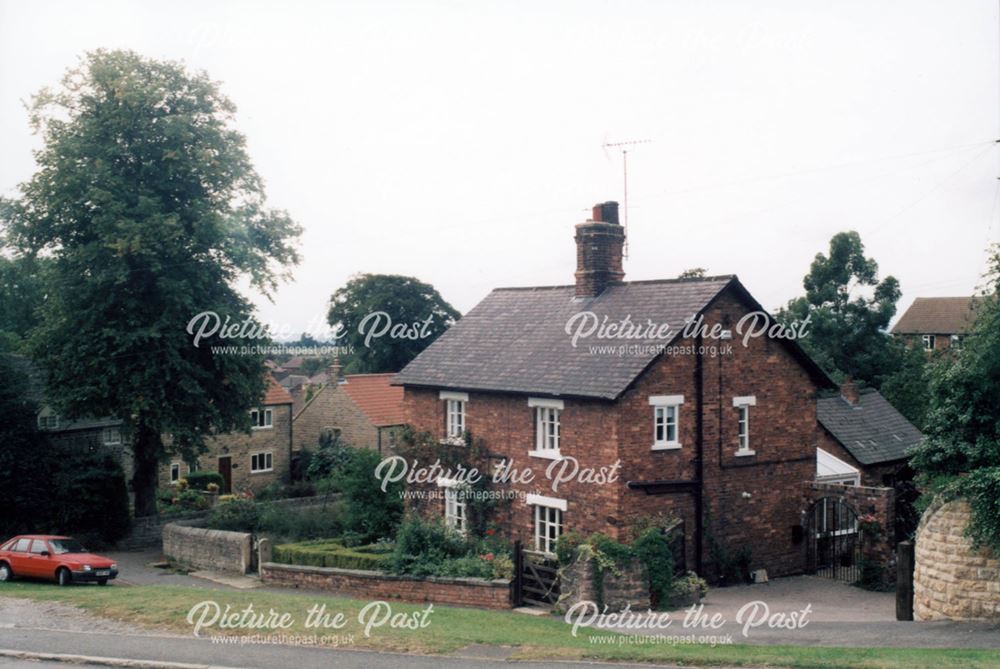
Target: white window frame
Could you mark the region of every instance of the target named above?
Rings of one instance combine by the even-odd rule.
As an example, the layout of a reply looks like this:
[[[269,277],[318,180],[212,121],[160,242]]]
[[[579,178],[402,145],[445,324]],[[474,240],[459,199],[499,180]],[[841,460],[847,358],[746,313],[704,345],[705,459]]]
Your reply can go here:
[[[528,406],[534,409],[535,418],[534,439],[534,449],[529,452],[529,456],[551,459],[561,459],[561,414],[565,408],[563,400],[544,398],[528,398]]]
[[[653,444],[650,450],[672,450],[681,449],[682,445],[679,439],[679,422],[680,408],[684,401],[684,395],[658,395],[649,397],[649,403],[653,408]],[[670,415],[672,409],[673,440],[669,438],[669,430],[671,426]],[[658,432],[662,423],[663,438],[658,438]]]
[[[171,463],[170,468],[170,472],[169,476],[171,485],[176,485],[180,478],[180,463]]]
[[[59,425],[59,415],[49,410],[45,410],[38,415],[37,420],[38,428],[43,430],[58,429]]]
[[[533,506],[534,543],[536,551],[552,556],[555,552],[556,543],[564,528],[564,514],[567,507],[566,500],[546,497],[545,496],[529,494],[526,500],[528,505]]]
[[[273,429],[273,409],[266,407],[262,407],[260,408],[250,410],[251,424],[252,422],[251,429],[256,430]],[[263,418],[263,425],[259,424]]]
[[[738,426],[737,430],[738,438],[738,447],[734,455],[743,457],[755,455],[756,451],[750,448],[750,433],[749,424],[750,412],[749,408],[756,405],[756,396],[739,396],[733,398],[733,406],[738,409]]]
[[[262,451],[262,452],[251,454],[250,466],[251,474],[264,473],[273,471],[273,451]],[[259,466],[263,463],[264,467]]]
[[[923,350],[927,351],[931,351],[935,350],[936,342],[936,336],[932,334],[924,334],[921,339],[922,343]]]
[[[106,446],[122,445],[123,441],[120,428],[114,427],[105,427],[102,431],[102,443]]]
[[[445,435],[441,442],[452,445],[464,445],[464,439],[466,427],[466,408],[469,398],[468,393],[449,391],[440,391],[439,399],[445,402]]]

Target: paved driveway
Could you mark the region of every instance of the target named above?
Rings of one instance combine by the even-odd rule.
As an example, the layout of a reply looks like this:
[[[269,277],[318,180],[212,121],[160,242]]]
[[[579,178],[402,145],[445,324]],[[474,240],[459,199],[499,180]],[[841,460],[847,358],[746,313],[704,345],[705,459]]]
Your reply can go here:
[[[730,634],[734,643],[769,645],[774,644],[873,647],[1000,648],[1000,624],[940,622],[901,622],[895,620],[895,594],[871,592],[832,580],[813,576],[778,578],[766,584],[711,589],[703,603],[704,620],[718,613],[727,622],[715,631],[704,627],[683,627],[683,621],[687,609],[671,613],[674,621],[666,630],[626,630],[619,626],[612,629],[649,635]],[[793,629],[769,626],[771,622],[789,621],[788,614],[805,611],[808,606],[807,625]],[[760,621],[759,625],[746,628],[747,620]]]

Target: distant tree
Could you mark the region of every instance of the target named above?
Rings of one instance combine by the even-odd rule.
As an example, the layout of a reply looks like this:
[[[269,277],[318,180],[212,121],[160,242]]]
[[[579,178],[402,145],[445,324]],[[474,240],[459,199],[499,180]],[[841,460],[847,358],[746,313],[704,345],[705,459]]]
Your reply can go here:
[[[36,158],[39,168],[16,200],[5,202],[1,211],[12,240],[28,254],[45,250],[52,258],[51,291],[41,310],[42,321],[31,337],[31,351],[47,372],[51,398],[63,416],[114,416],[124,422],[134,456],[135,515],[156,514],[155,494],[159,462],[167,455],[162,435],[171,434],[171,447],[191,462],[209,434],[249,428],[248,411],[264,393],[263,356],[215,352],[212,347],[223,342],[218,335],[206,337],[196,347],[187,325],[197,314],[210,311],[235,323],[253,322],[253,307],[234,287],[242,277],[268,295],[297,257],[292,245],[300,230],[285,213],[266,209],[262,183],[249,161],[243,136],[233,128],[235,107],[204,73],[191,74],[178,64],[147,59],[131,51],[88,52],[80,66],[67,74],[58,90],[44,90],[32,99],[29,109],[32,124],[44,143]],[[225,344],[261,343],[239,338],[224,340]]]
[[[922,475],[925,488],[948,497],[958,496],[967,498],[974,512],[969,532],[976,543],[990,546],[1000,556],[1000,297],[1000,247],[994,247],[991,263],[990,290],[977,310],[976,319],[960,350],[953,356],[931,367],[930,404],[924,429],[925,440],[913,453],[909,464]]]
[[[707,271],[705,268],[698,267],[696,268],[687,269],[677,276],[678,279],[703,278],[707,275]]]
[[[837,233],[830,242],[828,255],[817,254],[803,282],[805,295],[792,300],[776,315],[780,320],[799,321],[810,318],[808,335],[799,341],[808,353],[829,373],[837,377],[850,376],[877,388],[886,377],[899,369],[901,352],[885,331],[895,311],[900,292],[898,281],[892,275],[878,281],[878,265],[874,259],[865,257],[863,244],[857,231]]]
[[[343,333],[342,342],[355,348],[347,366],[351,372],[398,372],[460,317],[460,313],[444,300],[435,288],[412,277],[394,275],[362,274],[354,277],[331,297],[328,322]]]

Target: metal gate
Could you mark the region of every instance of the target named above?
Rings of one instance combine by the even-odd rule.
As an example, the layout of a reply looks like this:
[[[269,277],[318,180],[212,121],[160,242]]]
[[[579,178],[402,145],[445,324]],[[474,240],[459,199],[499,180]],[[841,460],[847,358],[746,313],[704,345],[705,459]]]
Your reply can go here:
[[[809,551],[810,571],[820,576],[838,580],[848,583],[856,583],[861,577],[861,564],[862,548],[857,513],[844,499],[837,497],[824,497],[814,503],[811,514]]]
[[[513,598],[515,606],[529,605],[550,607],[556,603],[560,594],[560,586],[558,574],[558,561],[546,554],[524,549],[521,542],[517,541],[514,548],[515,564],[515,573]]]

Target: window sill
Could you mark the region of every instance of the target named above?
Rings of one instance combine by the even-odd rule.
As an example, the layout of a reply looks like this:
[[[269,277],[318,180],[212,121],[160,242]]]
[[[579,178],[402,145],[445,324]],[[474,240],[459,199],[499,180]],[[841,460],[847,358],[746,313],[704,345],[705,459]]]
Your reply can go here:
[[[533,450],[528,452],[529,457],[534,457],[552,460],[560,460],[564,458],[558,450]]]
[[[738,457],[743,457],[752,456],[757,453],[753,450],[739,450],[734,453]]]
[[[271,426],[252,426],[251,429],[252,431],[269,430],[273,429],[273,425]]]
[[[682,448],[682,444],[678,442],[672,442],[668,443],[661,443],[659,444],[655,443],[651,446],[651,450],[654,451],[675,450],[679,450]]]
[[[446,437],[438,440],[439,445],[450,446],[465,446],[466,444],[464,437]]]
[[[268,473],[272,473],[274,471],[273,468],[272,469],[258,470],[253,470],[249,473],[252,475]]]

